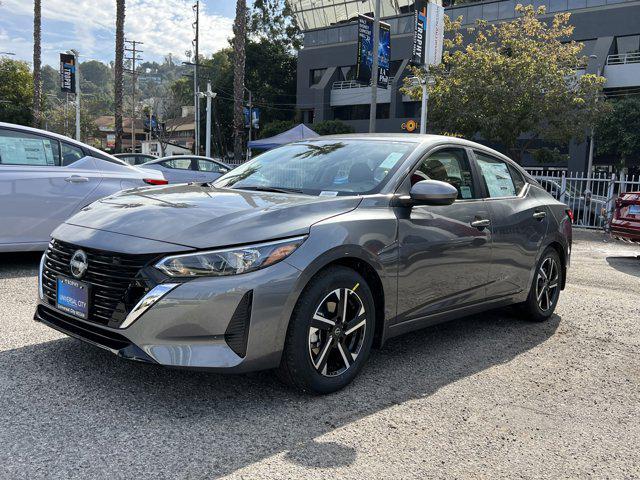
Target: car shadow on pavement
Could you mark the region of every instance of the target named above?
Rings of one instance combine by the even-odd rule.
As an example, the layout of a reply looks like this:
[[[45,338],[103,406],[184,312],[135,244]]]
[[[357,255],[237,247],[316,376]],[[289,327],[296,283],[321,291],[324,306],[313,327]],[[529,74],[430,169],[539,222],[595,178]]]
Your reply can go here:
[[[324,397],[306,396],[283,386],[268,372],[229,376],[165,368],[129,362],[68,337],[0,353],[0,463],[8,474],[67,477],[79,474],[95,478],[111,471],[115,477],[141,475],[148,477],[214,477],[227,474],[276,454],[283,454],[286,460],[299,465],[322,468],[351,465],[358,454],[357,448],[317,437],[393,406],[430,395],[453,382],[506,362],[546,341],[557,329],[561,318],[555,315],[545,323],[523,323],[511,311],[499,310],[455,321],[393,339],[380,350],[375,350],[361,375],[347,389]]]
[[[19,277],[32,276],[37,274],[40,260],[43,252],[17,252],[12,253],[0,253],[0,266],[2,278],[15,278]]]
[[[623,273],[640,277],[640,256],[610,256],[606,258],[607,263],[613,268]]]

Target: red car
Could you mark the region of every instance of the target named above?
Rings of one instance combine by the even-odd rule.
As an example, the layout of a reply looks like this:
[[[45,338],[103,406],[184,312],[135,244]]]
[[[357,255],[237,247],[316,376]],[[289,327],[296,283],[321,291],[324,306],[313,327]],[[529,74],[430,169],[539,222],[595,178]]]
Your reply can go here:
[[[616,201],[614,214],[610,224],[611,235],[616,238],[625,241],[640,243],[640,192],[628,192],[621,195]]]

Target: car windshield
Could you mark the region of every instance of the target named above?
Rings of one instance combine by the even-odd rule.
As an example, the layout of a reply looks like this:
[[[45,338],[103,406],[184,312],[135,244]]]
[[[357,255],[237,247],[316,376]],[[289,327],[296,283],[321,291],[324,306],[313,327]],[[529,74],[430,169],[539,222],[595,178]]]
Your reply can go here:
[[[417,143],[410,142],[350,139],[311,141],[294,143],[269,151],[242,165],[221,177],[214,185],[220,187],[255,190],[289,191],[307,194],[332,196],[376,193],[380,190],[388,177],[416,147]]]

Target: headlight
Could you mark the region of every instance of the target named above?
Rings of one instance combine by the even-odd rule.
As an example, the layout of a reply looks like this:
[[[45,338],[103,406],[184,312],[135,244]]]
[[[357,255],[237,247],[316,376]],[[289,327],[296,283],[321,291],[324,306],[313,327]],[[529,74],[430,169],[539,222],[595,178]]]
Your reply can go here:
[[[303,243],[306,237],[297,237],[284,240],[228,249],[222,250],[205,251],[192,254],[175,255],[166,257],[156,264],[155,268],[172,277],[226,276],[249,272],[277,263],[290,255]]]

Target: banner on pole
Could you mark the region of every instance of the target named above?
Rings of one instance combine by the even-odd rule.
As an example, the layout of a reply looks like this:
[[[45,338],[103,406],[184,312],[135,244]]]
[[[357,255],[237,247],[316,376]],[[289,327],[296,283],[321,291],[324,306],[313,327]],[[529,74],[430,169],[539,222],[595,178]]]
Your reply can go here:
[[[68,93],[76,93],[76,59],[74,55],[70,54],[60,53],[60,71],[61,91]]]
[[[412,63],[417,66],[432,65],[437,65],[441,63],[443,49],[444,27],[444,7],[425,0],[417,0],[415,4],[415,15]]]
[[[356,73],[356,80],[367,85],[372,82],[373,50],[374,46],[373,36],[374,28],[374,19],[363,15],[359,15],[358,20],[358,35],[357,50]],[[384,88],[388,88],[389,78],[391,47],[390,25],[384,22],[380,22],[379,44],[378,55],[378,71],[377,78],[378,86]]]

